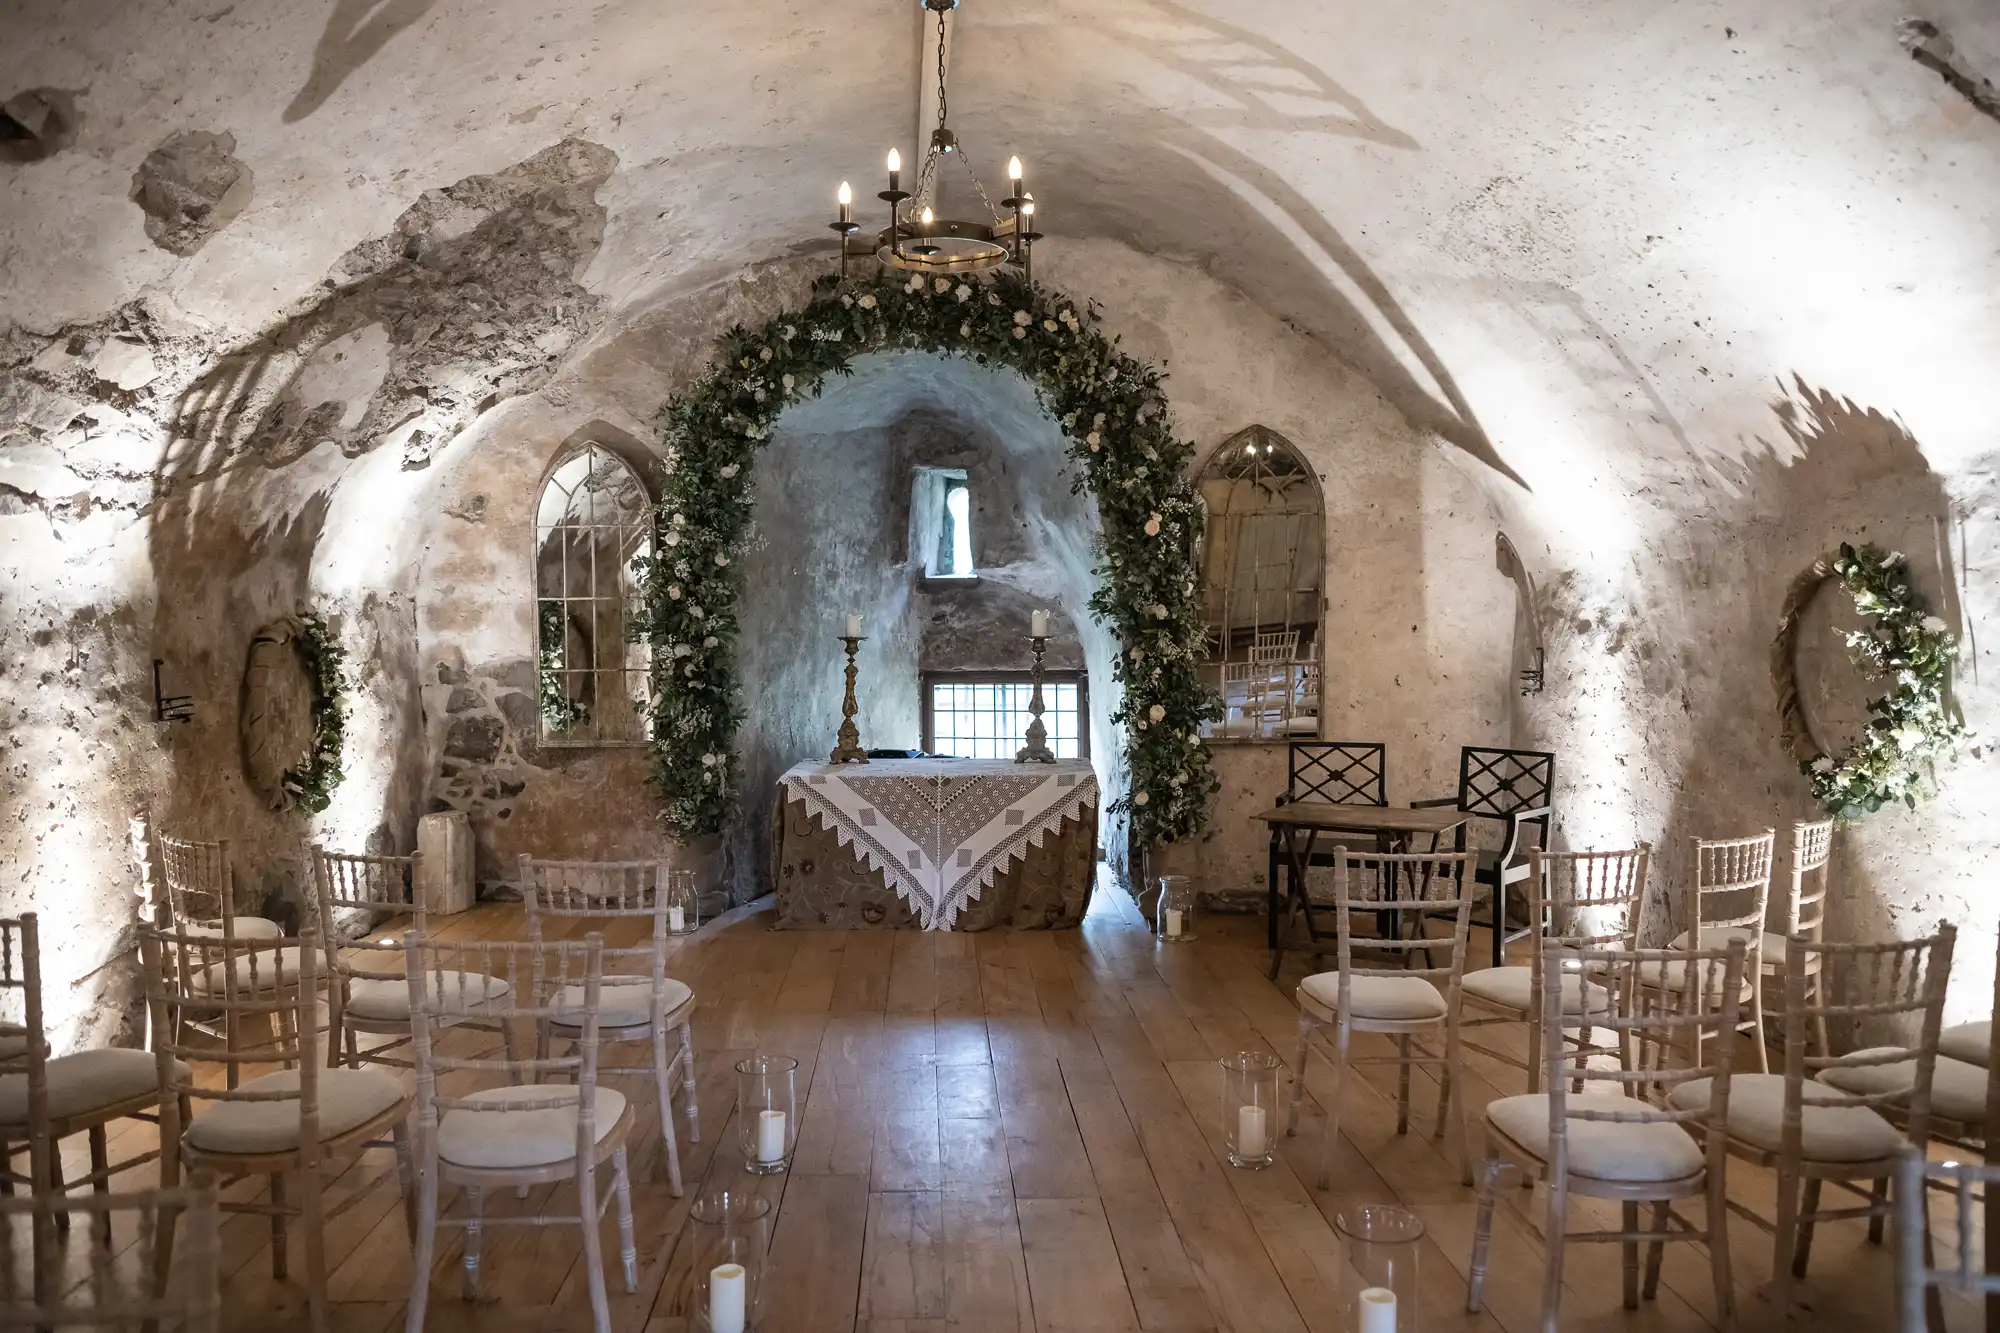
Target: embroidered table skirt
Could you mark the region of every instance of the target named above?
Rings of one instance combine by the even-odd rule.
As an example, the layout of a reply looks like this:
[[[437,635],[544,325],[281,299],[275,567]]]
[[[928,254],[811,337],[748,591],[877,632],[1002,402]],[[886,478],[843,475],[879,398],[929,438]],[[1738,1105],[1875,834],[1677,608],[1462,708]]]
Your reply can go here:
[[[881,760],[865,765],[800,764],[783,775],[774,817],[774,863],[779,928],[889,927],[938,929],[1043,928],[1075,925],[1085,913],[1095,875],[1098,787],[1089,764],[1019,765],[1007,761]]]

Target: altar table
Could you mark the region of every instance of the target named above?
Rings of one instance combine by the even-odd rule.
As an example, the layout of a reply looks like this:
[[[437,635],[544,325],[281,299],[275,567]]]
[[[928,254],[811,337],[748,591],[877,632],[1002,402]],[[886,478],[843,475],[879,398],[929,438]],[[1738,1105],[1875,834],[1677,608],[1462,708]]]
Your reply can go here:
[[[781,776],[775,814],[773,860],[779,928],[900,927],[967,931],[998,927],[1045,928],[1076,925],[1086,911],[1095,877],[1099,789],[1091,765],[1077,760],[1048,764],[936,759],[901,759],[849,765],[803,762]]]

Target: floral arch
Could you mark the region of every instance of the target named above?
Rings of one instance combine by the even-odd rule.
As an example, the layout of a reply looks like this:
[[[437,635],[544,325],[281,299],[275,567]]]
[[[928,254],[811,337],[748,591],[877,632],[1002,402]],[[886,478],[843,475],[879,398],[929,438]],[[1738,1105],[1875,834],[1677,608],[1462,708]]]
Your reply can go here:
[[[661,476],[657,555],[643,565],[645,596],[637,632],[652,646],[650,718],[653,773],[668,830],[682,840],[719,832],[737,799],[736,733],[743,716],[736,675],[739,585],[733,564],[749,532],[755,458],[787,405],[820,393],[828,374],[850,374],[853,359],[875,351],[916,350],[1014,369],[1033,385],[1040,405],[1061,424],[1079,480],[1097,500],[1102,530],[1098,589],[1089,608],[1121,645],[1115,673],[1125,695],[1112,721],[1122,727],[1132,789],[1112,807],[1129,814],[1140,842],[1184,840],[1204,827],[1217,782],[1201,730],[1219,711],[1197,671],[1205,636],[1194,556],[1202,517],[1187,471],[1194,450],[1174,435],[1159,371],[1123,353],[1096,328],[1095,310],[1016,277],[907,279],[885,274],[873,280],[819,279],[807,304],[756,329],[732,328],[718,340],[718,357],[698,379],[670,400],[659,419],[668,455]]]

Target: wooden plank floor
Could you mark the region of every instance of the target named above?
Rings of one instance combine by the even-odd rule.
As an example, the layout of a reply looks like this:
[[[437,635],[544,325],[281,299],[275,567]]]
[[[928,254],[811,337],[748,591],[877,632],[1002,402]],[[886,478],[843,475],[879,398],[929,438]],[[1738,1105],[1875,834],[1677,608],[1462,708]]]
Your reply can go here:
[[[1329,1191],[1314,1190],[1329,1071],[1315,1058],[1301,1130],[1262,1173],[1230,1168],[1218,1132],[1219,1056],[1248,1048],[1293,1057],[1298,957],[1275,986],[1265,975],[1261,920],[1208,917],[1197,943],[1156,947],[1127,897],[1105,888],[1080,930],[1048,933],[774,932],[754,905],[677,942],[669,970],[695,987],[701,1142],[680,1138],[688,1197],[667,1191],[650,1087],[634,1080],[642,1116],[631,1161],[641,1277],[635,1294],[620,1291],[615,1224],[606,1219],[605,1248],[615,1327],[625,1333],[678,1333],[686,1327],[684,1229],[692,1196],[705,1188],[752,1188],[776,1205],[767,1333],[1314,1333],[1341,1328],[1340,1250],[1332,1219],[1344,1203],[1400,1199],[1428,1226],[1421,1262],[1426,1330],[1538,1329],[1541,1193],[1511,1189],[1520,1213],[1499,1209],[1485,1314],[1463,1310],[1474,1210],[1454,1139],[1430,1136],[1436,1085],[1418,1076],[1411,1134],[1395,1134],[1393,1070],[1350,1080]],[[489,1228],[479,1301],[461,1299],[461,1232],[441,1234],[427,1327],[497,1333],[585,1330],[591,1326],[576,1228]],[[382,1333],[402,1326],[411,1259],[388,1152],[373,1152],[346,1172],[332,1193],[361,1199],[327,1228],[335,1327],[341,1333]],[[1683,1244],[1669,1247],[1660,1298],[1631,1313],[1621,1309],[1621,1262],[1611,1246],[1571,1249],[1563,1328],[1695,1331],[1714,1327],[1706,1256]],[[1794,1319],[1844,1329],[1892,1329],[1893,1259],[1854,1223],[1822,1227]],[[795,1055],[806,1096],[794,1169],[776,1178],[746,1176],[737,1147],[732,1063],[753,1050]],[[266,1223],[242,1216],[224,1224],[229,1330],[303,1328],[301,1288],[271,1277]],[[1757,1291],[1769,1272],[1769,1241],[1738,1219],[1731,1233],[1742,1328],[1775,1326]],[[484,905],[444,927],[452,937],[519,937],[519,909]],[[1520,1071],[1476,1056],[1468,1072],[1473,1105],[1525,1089]],[[489,1213],[574,1210],[566,1185],[489,1202]],[[1732,1162],[1731,1194],[1770,1213],[1770,1175]],[[128,1122],[115,1131],[113,1155],[149,1147],[152,1127]],[[1615,1224],[1576,1203],[1573,1228]],[[1951,1306],[1952,1327],[1975,1327],[1970,1306]],[[80,1136],[63,1147],[81,1171],[87,1147]],[[1519,1029],[1486,1028],[1486,1036],[1521,1046]],[[296,1226],[290,1271],[304,1271]]]

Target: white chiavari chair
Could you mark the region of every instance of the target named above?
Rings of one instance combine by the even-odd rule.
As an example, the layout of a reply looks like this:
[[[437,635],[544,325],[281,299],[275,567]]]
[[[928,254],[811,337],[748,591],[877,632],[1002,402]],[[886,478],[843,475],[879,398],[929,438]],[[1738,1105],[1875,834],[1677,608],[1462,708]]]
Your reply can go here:
[[[1337,970],[1305,977],[1296,991],[1301,1021],[1286,1133],[1295,1133],[1305,1087],[1306,1064],[1313,1035],[1331,1027],[1334,1086],[1327,1107],[1318,1186],[1328,1188],[1349,1066],[1375,1064],[1399,1066],[1398,1134],[1408,1132],[1412,1068],[1435,1067],[1441,1076],[1434,1136],[1445,1135],[1454,1088],[1463,1096],[1460,1026],[1463,971],[1473,894],[1470,853],[1385,854],[1336,848],[1333,891],[1337,925]],[[1392,1055],[1356,1055],[1352,1049],[1355,1033],[1387,1036],[1395,1047]],[[1395,922],[1383,936],[1356,936],[1356,918]],[[1427,938],[1423,927],[1427,919],[1443,920],[1453,931],[1448,939]],[[1401,961],[1368,967],[1355,957],[1357,949],[1378,952]],[[1462,1157],[1470,1174],[1469,1144],[1462,1105],[1457,1119]],[[1413,1043],[1416,1036],[1441,1036],[1443,1049],[1432,1055]],[[1449,949],[1444,966],[1435,965],[1434,950]],[[1413,967],[1416,953],[1423,953],[1427,966]]]
[[[1541,1315],[1542,1333],[1558,1333],[1566,1251],[1571,1244],[1597,1242],[1621,1245],[1626,1309],[1656,1296],[1665,1242],[1693,1241],[1708,1249],[1714,1298],[1724,1328],[1733,1327],[1733,1294],[1725,1210],[1727,1153],[1719,1135],[1704,1135],[1707,1124],[1730,1108],[1732,1034],[1739,1016],[1746,949],[1742,940],[1730,939],[1724,948],[1689,951],[1603,949],[1567,951],[1557,939],[1544,942],[1540,1036],[1547,1091],[1497,1099],[1485,1109],[1486,1140],[1468,1288],[1468,1311],[1480,1311],[1500,1176],[1510,1168],[1547,1183],[1546,1258]],[[1615,1231],[1570,1232],[1566,1209],[1571,1196],[1608,1200],[1621,1206],[1621,1227]],[[1570,1003],[1565,985],[1572,962],[1606,988],[1608,1005],[1588,1014]],[[1642,970],[1673,961],[1684,968],[1684,984],[1649,999],[1642,996]],[[1661,1106],[1643,1096],[1651,1086],[1678,1091],[1692,1085],[1715,1090],[1712,1103]],[[1704,1049],[1703,1036],[1714,1038],[1707,1063],[1669,1069],[1669,1052]],[[1702,1226],[1672,1211],[1675,1201],[1698,1197],[1707,1203]],[[1628,1058],[1612,1061],[1586,1051],[1599,1049],[1597,1033],[1609,1031]],[[1651,1228],[1641,1229],[1640,1209],[1652,1207]]]
[[[476,1300],[485,1227],[496,1225],[579,1225],[594,1330],[610,1333],[600,1234],[603,1213],[615,1196],[625,1292],[636,1290],[637,1266],[626,1147],[635,1116],[624,1094],[598,1084],[605,952],[600,934],[570,941],[426,943],[414,931],[405,936],[417,1082],[417,1147],[416,1254],[406,1333],[422,1333],[439,1227],[464,1227],[465,1296]],[[482,1054],[454,1055],[443,1040],[453,1027],[490,1018],[541,1025],[559,1020],[569,1025],[565,1053],[498,1062]],[[531,1215],[487,1218],[483,1200],[489,1190],[573,1180],[578,1206],[576,1216]],[[506,988],[494,998],[471,1002],[472,978],[500,978]],[[446,1185],[461,1186],[464,1211],[456,1216],[441,1211],[440,1191]],[[462,1092],[467,1081],[502,1074],[535,1080]],[[608,1160],[612,1166],[612,1191],[601,1195],[598,1170]]]
[[[690,1141],[700,1142],[692,1030],[695,997],[691,986],[666,975],[669,932],[669,865],[655,862],[597,862],[541,860],[523,855],[518,861],[530,941],[588,925],[639,935],[645,943],[605,947],[604,1009],[600,1017],[600,1039],[609,1045],[646,1044],[652,1059],[645,1065],[598,1065],[600,1074],[643,1074],[651,1076],[656,1090],[666,1174],[675,1198],[683,1193],[678,1141],[673,1122],[674,1087],[681,1088]],[[573,1040],[581,1026],[558,1012],[537,1025],[537,1055],[546,1055],[551,1040]]]

